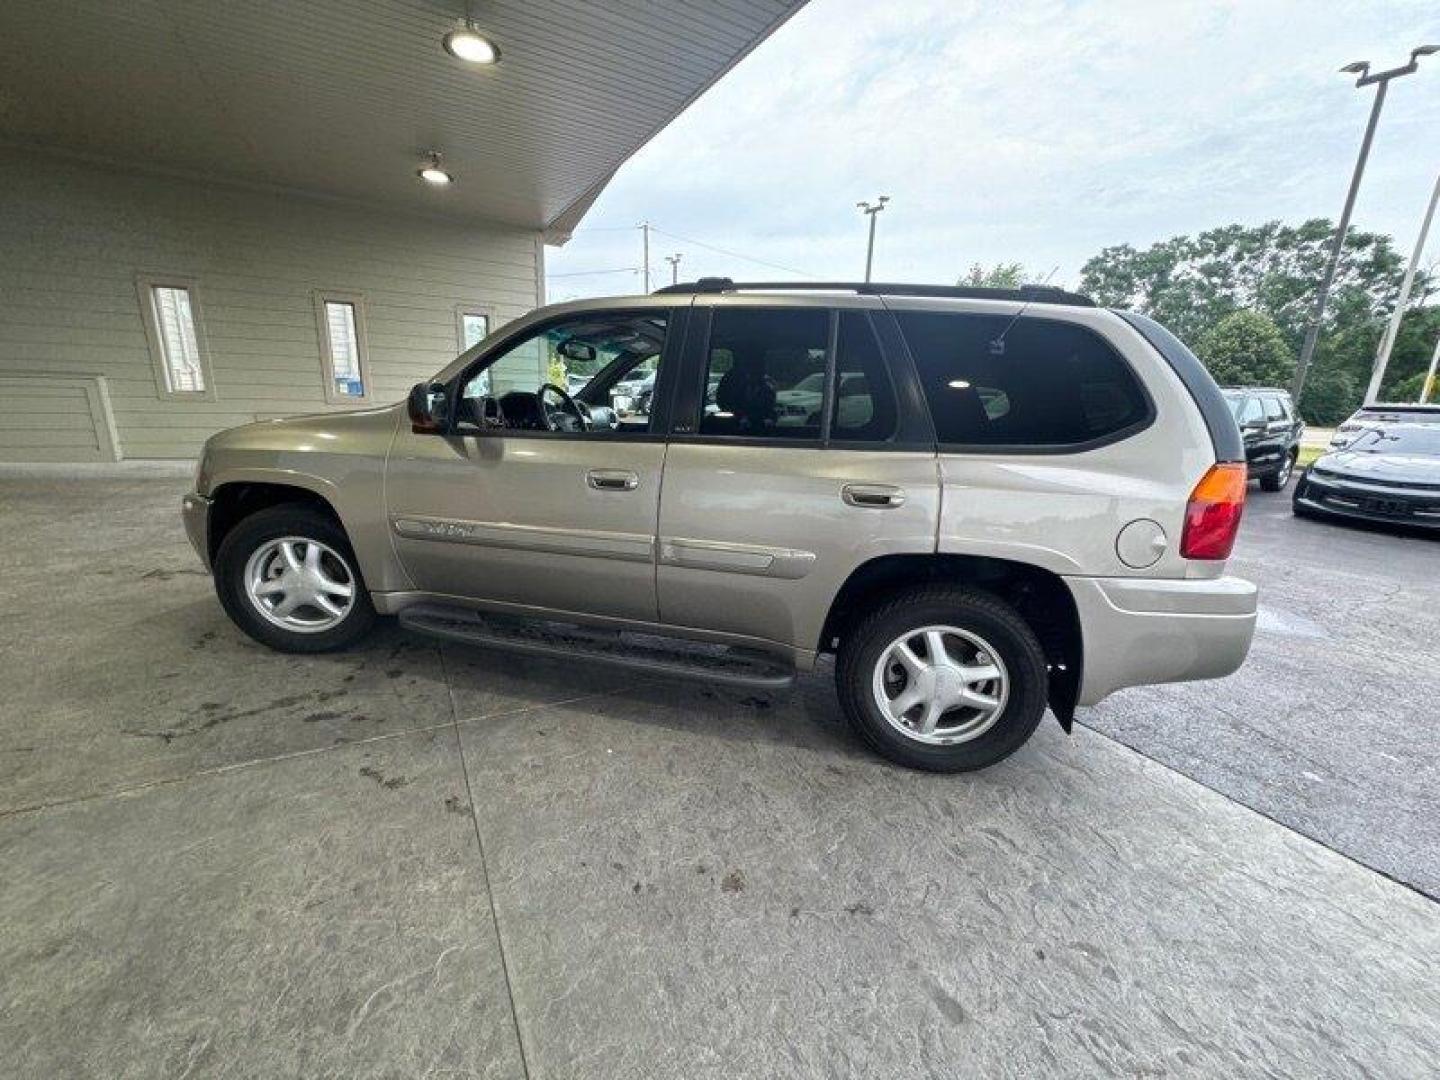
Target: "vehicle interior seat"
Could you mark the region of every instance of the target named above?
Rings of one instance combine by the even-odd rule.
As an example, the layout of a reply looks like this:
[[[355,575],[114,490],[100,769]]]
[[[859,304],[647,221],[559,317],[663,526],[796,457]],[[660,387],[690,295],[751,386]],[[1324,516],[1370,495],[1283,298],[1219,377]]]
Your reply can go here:
[[[724,415],[711,415],[704,418],[701,429],[708,434],[755,434],[768,431],[775,426],[777,394],[763,368],[763,358],[746,352],[736,355],[732,368],[721,379],[715,391],[715,403]]]

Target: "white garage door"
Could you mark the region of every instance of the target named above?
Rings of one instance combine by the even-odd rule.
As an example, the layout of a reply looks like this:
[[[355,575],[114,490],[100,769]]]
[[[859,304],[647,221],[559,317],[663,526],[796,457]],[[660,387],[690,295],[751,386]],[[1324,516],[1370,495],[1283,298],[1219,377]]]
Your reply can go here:
[[[0,376],[0,462],[82,462],[119,460],[120,456],[104,378],[96,376],[63,377],[21,374]]]

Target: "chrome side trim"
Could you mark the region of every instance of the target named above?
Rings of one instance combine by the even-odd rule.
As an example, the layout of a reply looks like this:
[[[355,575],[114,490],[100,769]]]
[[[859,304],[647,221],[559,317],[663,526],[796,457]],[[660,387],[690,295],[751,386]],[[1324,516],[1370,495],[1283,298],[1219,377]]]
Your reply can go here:
[[[654,539],[643,534],[552,528],[506,523],[485,523],[408,515],[392,519],[392,528],[397,535],[406,539],[466,544],[559,554],[597,557],[625,561],[652,562],[654,557]]]
[[[691,569],[711,570],[795,580],[805,577],[814,566],[817,556],[811,551],[682,538],[660,538],[660,564]]]

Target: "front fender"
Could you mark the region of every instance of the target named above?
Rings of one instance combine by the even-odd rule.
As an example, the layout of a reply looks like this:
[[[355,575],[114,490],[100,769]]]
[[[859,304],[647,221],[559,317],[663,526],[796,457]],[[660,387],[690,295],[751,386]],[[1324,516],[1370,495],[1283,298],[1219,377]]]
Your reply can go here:
[[[381,592],[411,587],[396,559],[385,523],[384,486],[386,463],[403,406],[386,409],[330,414],[254,424],[221,433],[207,443],[201,471],[206,490],[199,493],[221,500],[225,486],[240,484],[264,484],[297,489],[321,498],[332,508],[346,532],[369,590]]]

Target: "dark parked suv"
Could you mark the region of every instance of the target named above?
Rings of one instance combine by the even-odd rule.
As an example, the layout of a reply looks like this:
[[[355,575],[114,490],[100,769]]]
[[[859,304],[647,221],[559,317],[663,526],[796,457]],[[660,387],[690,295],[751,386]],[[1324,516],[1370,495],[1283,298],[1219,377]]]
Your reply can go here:
[[[1259,480],[1262,491],[1273,492],[1283,490],[1291,478],[1298,456],[1304,425],[1299,418],[1289,393],[1280,389],[1246,387],[1242,388],[1226,388],[1223,392],[1242,434],[1251,479]]]

